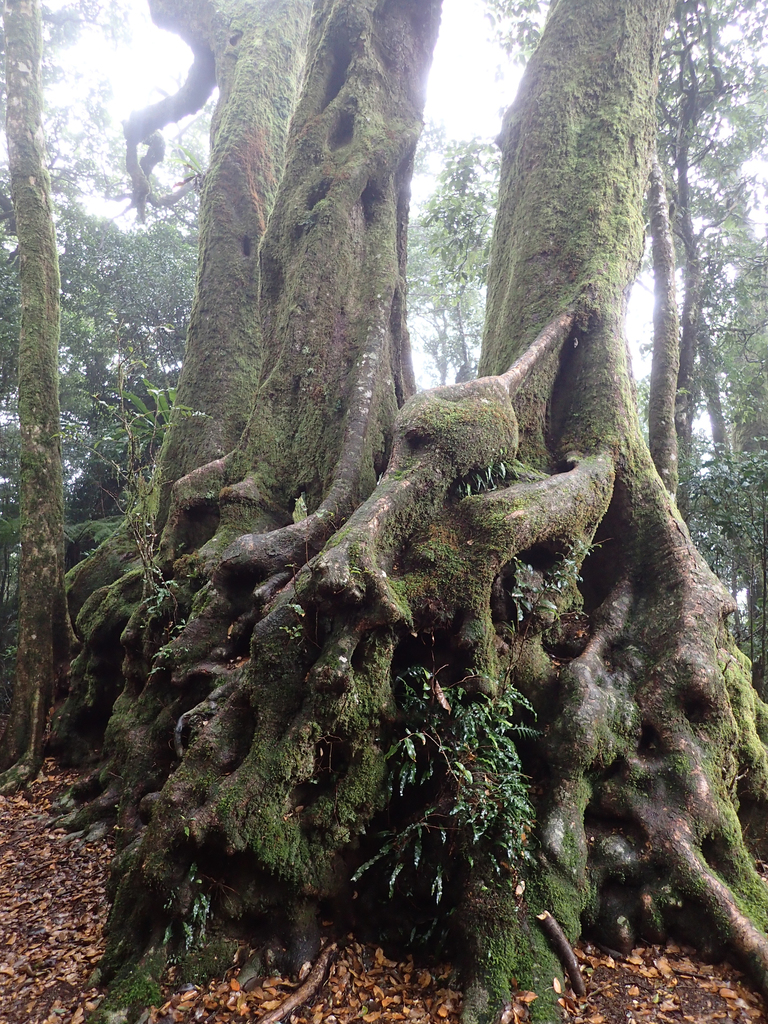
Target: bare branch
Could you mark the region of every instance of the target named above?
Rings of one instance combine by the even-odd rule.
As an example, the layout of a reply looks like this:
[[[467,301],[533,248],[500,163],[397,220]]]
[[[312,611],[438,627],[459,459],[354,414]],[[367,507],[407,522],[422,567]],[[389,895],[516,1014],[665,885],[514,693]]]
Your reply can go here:
[[[164,157],[165,143],[159,129],[188,115],[196,113],[204,106],[216,85],[215,63],[212,52],[204,47],[195,51],[195,57],[186,80],[177,93],[167,97],[141,111],[134,111],[123,126],[126,140],[126,165],[131,177],[133,189],[132,204],[137,209],[140,219],[144,218],[145,209],[152,193],[149,177],[153,169]],[[139,161],[137,146],[142,143],[149,147],[145,156]]]

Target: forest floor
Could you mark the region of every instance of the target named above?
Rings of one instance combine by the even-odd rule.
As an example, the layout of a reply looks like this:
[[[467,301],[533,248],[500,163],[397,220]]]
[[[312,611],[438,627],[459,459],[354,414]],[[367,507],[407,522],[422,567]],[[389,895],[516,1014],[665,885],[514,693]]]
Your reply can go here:
[[[49,763],[27,793],[0,800],[0,1024],[81,1024],[104,998],[91,977],[103,950],[103,927],[107,913],[105,890],[113,839],[100,827],[86,834],[67,834],[50,819],[55,795],[78,778]],[[707,1024],[721,1021],[768,1024],[768,1008],[743,974],[728,964],[710,965],[697,960],[694,951],[674,945],[641,947],[622,960],[583,942],[576,950],[587,985],[587,997],[577,1000],[553,978],[568,1024]],[[382,950],[357,944],[351,936],[333,962],[326,985],[305,1005],[296,1007],[287,1019],[292,1024],[340,1024],[406,1021],[422,1024],[458,1024],[462,1000],[449,966],[389,959]],[[243,946],[237,961],[223,977],[204,986],[182,985],[169,972],[160,1006],[145,1008],[139,1019],[144,1024],[203,1021],[207,1024],[263,1020],[298,988],[289,978],[259,978],[247,966],[248,949]],[[502,1016],[503,1024],[526,1021],[537,993],[520,991]]]

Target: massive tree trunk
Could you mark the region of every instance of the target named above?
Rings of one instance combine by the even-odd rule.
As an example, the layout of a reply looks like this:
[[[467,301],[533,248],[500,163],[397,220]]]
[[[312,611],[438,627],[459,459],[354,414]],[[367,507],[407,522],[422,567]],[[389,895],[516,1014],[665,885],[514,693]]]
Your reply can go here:
[[[178,32],[192,47],[198,65],[210,66],[220,95],[212,122],[210,164],[202,183],[198,278],[178,392],[178,404],[195,414],[176,414],[160,459],[162,491],[159,524],[165,520],[170,486],[185,474],[231,451],[241,436],[251,410],[262,349],[258,308],[258,253],[283,168],[286,134],[302,72],[311,0],[261,0],[257,2],[198,0],[151,0],[152,17],[161,26]]]
[[[616,949],[670,934],[741,958],[768,990],[768,897],[744,843],[738,813],[748,816],[751,839],[765,849],[768,714],[724,625],[732,601],[698,556],[641,439],[622,328],[626,292],[643,252],[642,200],[652,150],[657,62],[671,0],[558,0],[502,130],[502,181],[491,265],[481,379],[413,396],[402,310],[407,183],[439,13],[439,0],[330,0],[315,7],[306,80],[289,138],[286,169],[261,251],[262,360],[254,414],[235,451],[176,482],[161,551],[173,601],[137,606],[123,635],[126,679],[106,736],[110,769],[93,780],[103,791],[69,819],[73,825],[118,806],[121,839],[104,975],[110,978],[143,955],[146,969],[207,926],[224,935],[247,934],[269,967],[284,946],[287,965],[297,967],[320,946],[320,926],[393,938],[438,920],[465,972],[465,1021],[491,1021],[515,979],[539,992],[533,1013],[542,1021],[557,1017],[552,979],[561,970],[535,919],[547,910],[573,939],[584,929]],[[506,806],[511,778],[489,768],[516,690],[536,709],[539,735],[519,742],[535,808],[534,837],[524,801]],[[97,638],[106,619],[84,606],[80,621]],[[189,617],[178,637],[167,632],[179,608]],[[402,749],[410,752],[400,775],[393,768]]]
[[[139,145],[155,137],[163,126],[202,106],[216,85],[220,91],[212,123],[210,164],[200,186],[200,254],[196,287],[177,395],[177,405],[160,454],[148,541],[167,519],[172,485],[186,474],[230,452],[238,441],[252,409],[262,350],[258,295],[258,252],[283,168],[288,127],[303,69],[311,0],[193,0],[150,0],[151,13],[157,25],[177,32],[191,47],[195,60],[179,93],[130,116],[125,129],[135,202],[140,211],[151,191],[147,158],[138,159]],[[100,743],[113,704],[120,691],[122,651],[118,640],[130,617],[139,587],[134,572],[140,565],[134,538],[126,526],[68,574],[69,604],[73,622],[83,612],[78,634],[89,638],[73,667],[69,701],[53,720],[52,750],[64,760],[83,761]],[[219,523],[218,487],[214,485],[186,514],[184,543],[190,552],[210,537]]]
[[[19,247],[22,315],[19,352],[19,387],[21,550],[19,577],[19,637],[13,704],[0,751],[0,792],[9,792],[36,776],[42,761],[46,724],[53,702],[56,679],[67,667],[70,631],[64,589],[63,495],[58,394],[59,274],[42,121],[42,37],[40,8],[37,0],[8,0],[4,9],[7,105],[7,133],[12,194]]]

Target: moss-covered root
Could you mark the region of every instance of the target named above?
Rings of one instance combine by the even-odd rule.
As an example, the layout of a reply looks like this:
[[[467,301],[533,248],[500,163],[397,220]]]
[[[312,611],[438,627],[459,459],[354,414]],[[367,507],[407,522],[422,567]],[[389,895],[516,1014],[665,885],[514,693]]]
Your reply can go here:
[[[94,1014],[89,1017],[89,1024],[134,1024],[148,1007],[161,1005],[162,997],[159,983],[165,966],[165,956],[163,950],[151,950],[139,963],[120,973],[111,987],[107,997]]]
[[[639,493],[640,481],[621,472],[614,505],[602,526],[614,555],[609,563],[603,549],[594,556],[601,577],[608,571],[619,579],[592,618],[592,633],[584,652],[561,669],[558,707],[549,710],[543,745],[550,797],[539,809],[540,858],[560,876],[560,905],[549,907],[558,917],[568,913],[569,901],[587,928],[613,947],[627,952],[640,936],[659,940],[669,933],[707,947],[714,956],[729,951],[745,964],[765,990],[768,964],[768,892],[754,870],[737,817],[740,803],[748,804],[753,821],[767,817],[768,756],[759,730],[766,716],[722,624],[731,601],[707,571],[676,519],[658,480]],[[629,496],[627,506],[645,517],[631,544],[622,544],[616,513]]]
[[[687,822],[669,815],[654,816],[664,832],[649,836],[656,847],[663,851],[673,869],[681,890],[701,904],[719,935],[747,968],[766,996],[768,996],[768,940],[765,933],[768,926],[768,893],[762,880],[752,868],[752,892],[740,894],[732,890],[707,863]],[[741,863],[742,870],[747,867],[740,843],[727,844],[736,848],[732,851]],[[750,917],[741,907],[748,907]]]
[[[459,911],[464,989],[462,1024],[492,1024],[499,1019],[499,1009],[509,1000],[512,987],[516,982],[519,989],[533,991],[538,997],[530,1005],[532,1020],[540,1024],[559,1024],[562,1018],[553,984],[554,978],[562,981],[563,973],[560,964],[527,908],[537,900],[532,890],[525,901],[515,893],[513,883],[494,878],[493,873],[482,878],[477,871],[466,887]]]
[[[506,378],[489,378],[440,389],[410,399],[396,421],[394,446],[387,470],[373,500],[366,502],[356,521],[357,529],[338,531],[343,538],[354,534],[358,543],[364,544],[363,535],[376,532],[383,515],[390,525],[377,540],[379,547],[406,533],[430,509],[441,508],[450,486],[474,469],[483,470],[515,455],[517,448],[517,424],[508,393],[536,363],[557,350],[573,320],[569,313],[543,332],[532,357],[528,353]],[[213,581],[225,593],[242,587],[245,579],[265,582],[256,592],[257,601],[269,601],[288,566],[294,570],[314,557],[359,504],[360,468],[363,460],[365,437],[363,426],[369,414],[373,379],[365,384],[356,415],[349,418],[333,484],[317,509],[305,518],[269,533],[249,533],[239,537],[225,550]],[[343,584],[350,594],[357,589],[347,576]]]
[[[210,910],[219,925],[240,928],[242,920],[254,921],[253,944],[269,946],[277,934],[296,970],[308,958],[307,951],[316,900],[334,900],[348,888],[351,871],[342,864],[384,802],[386,765],[381,739],[382,723],[393,718],[390,670],[394,639],[383,631],[361,640],[365,623],[344,619],[325,641],[319,657],[311,628],[305,637],[285,599],[254,630],[252,663],[240,683],[212,711],[204,728],[193,729],[179,766],[161,790],[139,808],[147,825],[135,846],[126,848],[113,873],[119,884],[111,920],[105,971],[141,954],[147,940],[170,924],[170,946],[181,939],[201,892],[211,898]],[[202,889],[191,882],[194,870],[207,879]]]
[[[28,752],[24,757],[20,759],[10,768],[0,774],[0,796],[9,796],[28,786],[34,779],[42,766],[43,759],[42,755],[37,756],[32,752]]]

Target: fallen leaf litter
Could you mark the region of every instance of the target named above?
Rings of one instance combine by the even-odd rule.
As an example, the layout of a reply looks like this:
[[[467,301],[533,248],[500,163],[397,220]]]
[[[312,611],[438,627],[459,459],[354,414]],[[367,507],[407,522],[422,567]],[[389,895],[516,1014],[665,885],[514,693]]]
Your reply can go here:
[[[104,950],[102,929],[106,914],[105,884],[113,845],[100,828],[92,831],[101,838],[90,841],[83,835],[70,834],[48,825],[53,795],[80,778],[77,774],[59,772],[52,762],[46,762],[42,773],[27,792],[0,799],[0,1024],[81,1023],[98,1004],[102,994],[86,985]]]
[[[102,932],[107,913],[105,886],[113,843],[96,829],[87,834],[69,835],[49,822],[53,796],[79,777],[49,763],[27,793],[0,800],[0,1024],[83,1024],[103,999],[103,991],[87,985],[104,947]],[[721,1021],[768,1024],[765,1004],[742,973],[726,963],[714,966],[697,961],[694,951],[676,945],[640,947],[621,960],[584,942],[575,951],[586,983],[587,996],[579,1000],[560,975],[550,984],[569,1024],[714,1024]],[[307,1005],[296,1007],[285,1020],[291,1024],[340,1024],[408,1021],[417,1024],[459,1024],[462,1001],[450,965],[417,965],[411,956],[401,961],[389,959],[381,948],[360,945],[350,936],[340,947],[325,984]],[[255,978],[246,967],[233,966],[224,977],[201,986],[179,984],[172,968],[165,982],[162,1006],[146,1008],[141,1024],[257,1022],[278,1009],[301,983],[285,977]],[[500,1015],[498,1024],[525,1024],[538,993],[518,991]]]

